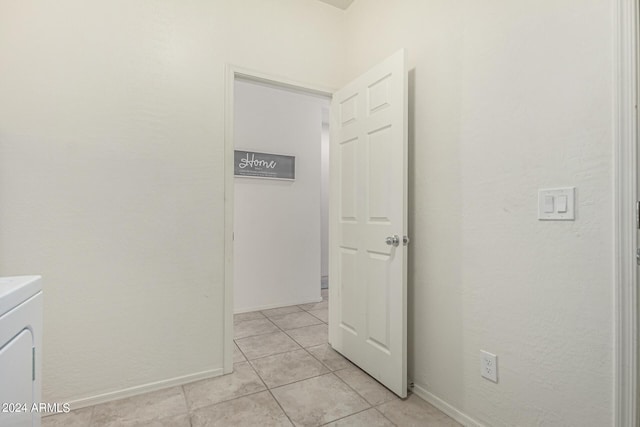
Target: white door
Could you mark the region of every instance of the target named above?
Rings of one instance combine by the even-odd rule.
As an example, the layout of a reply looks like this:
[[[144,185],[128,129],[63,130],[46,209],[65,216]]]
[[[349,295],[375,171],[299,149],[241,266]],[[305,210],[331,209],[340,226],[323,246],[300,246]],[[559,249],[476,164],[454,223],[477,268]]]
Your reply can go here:
[[[407,248],[402,242],[407,233],[407,84],[406,53],[401,50],[334,94],[331,107],[330,178],[330,242],[329,343],[338,351],[399,396],[405,397],[407,393],[406,365],[407,323],[406,309],[407,303],[406,268]]]

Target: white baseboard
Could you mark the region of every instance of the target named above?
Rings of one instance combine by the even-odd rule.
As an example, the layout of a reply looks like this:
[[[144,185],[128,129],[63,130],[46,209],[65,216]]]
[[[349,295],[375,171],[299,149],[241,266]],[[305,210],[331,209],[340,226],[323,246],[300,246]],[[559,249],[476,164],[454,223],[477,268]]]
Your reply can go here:
[[[249,308],[245,308],[234,310],[234,314],[237,314],[249,312],[265,310],[290,306],[306,304],[314,303],[318,303],[323,301],[322,297],[319,299],[315,299],[299,301],[288,303],[283,304],[281,303],[255,307]]]
[[[485,426],[467,415],[427,390],[422,386],[418,384],[414,384],[413,393],[448,415],[456,421],[466,427],[485,427]]]
[[[168,379],[133,387],[101,394],[71,401],[68,402],[72,410],[78,409],[120,399],[130,397],[171,387],[181,385],[200,380],[219,376],[223,374],[223,368],[219,368],[211,370],[205,371],[178,377]]]

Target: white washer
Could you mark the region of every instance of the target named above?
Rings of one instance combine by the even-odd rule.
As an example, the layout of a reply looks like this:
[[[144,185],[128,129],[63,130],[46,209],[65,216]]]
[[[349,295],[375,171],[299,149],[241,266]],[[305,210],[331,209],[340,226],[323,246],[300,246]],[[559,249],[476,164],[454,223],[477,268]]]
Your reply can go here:
[[[34,403],[39,404],[41,399],[42,286],[40,276],[0,277],[0,427],[39,427],[41,423],[40,411],[32,411]]]

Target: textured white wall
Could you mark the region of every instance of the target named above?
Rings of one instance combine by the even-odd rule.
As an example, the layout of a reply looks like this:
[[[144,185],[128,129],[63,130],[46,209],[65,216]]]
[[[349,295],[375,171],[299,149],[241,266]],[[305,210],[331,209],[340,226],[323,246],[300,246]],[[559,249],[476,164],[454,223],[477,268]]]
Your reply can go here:
[[[329,105],[329,99],[236,79],[234,94],[234,137],[236,149],[295,156],[296,180],[288,181],[235,177],[234,184],[234,302],[236,313],[320,301],[321,259],[321,159],[322,109]]]
[[[613,233],[612,168],[612,2],[608,0],[568,1],[533,1],[359,0],[347,12],[350,74],[352,78],[403,46],[408,48],[410,67],[410,235],[410,373],[417,384],[478,421],[491,426],[607,426],[612,424]],[[537,188],[575,185],[578,191],[576,222],[537,222]],[[499,385],[481,379],[479,372],[479,349],[499,355]]]
[[[192,1],[164,0],[89,2],[80,0],[0,2],[0,275],[39,274],[44,275],[44,401],[74,400],[203,372],[222,368],[223,232],[224,71],[228,63],[326,87],[339,87],[343,47],[343,12],[320,2],[293,0]]]

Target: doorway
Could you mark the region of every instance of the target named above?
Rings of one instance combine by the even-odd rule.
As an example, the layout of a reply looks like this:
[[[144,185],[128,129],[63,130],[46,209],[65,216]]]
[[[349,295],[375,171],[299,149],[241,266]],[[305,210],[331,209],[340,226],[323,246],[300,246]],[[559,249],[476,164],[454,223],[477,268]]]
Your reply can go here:
[[[321,302],[322,267],[327,275],[326,256],[328,233],[326,217],[328,210],[328,175],[328,155],[322,156],[328,137],[322,130],[328,130],[328,122],[322,118],[328,116],[329,101],[327,97],[237,76],[234,84],[234,314]]]
[[[225,343],[233,341],[233,314],[322,301],[321,287],[328,282],[327,256],[322,256],[322,251],[327,249],[327,221],[322,219],[328,210],[322,196],[328,197],[328,164],[323,167],[323,159],[328,160],[328,133],[329,105],[332,91],[229,66],[227,70],[225,121],[225,165],[235,168],[225,170]],[[247,164],[254,160],[259,161],[264,170],[240,171],[235,166],[237,156]],[[233,366],[233,346],[224,345],[224,373],[231,373]],[[265,154],[274,164],[262,163]]]

